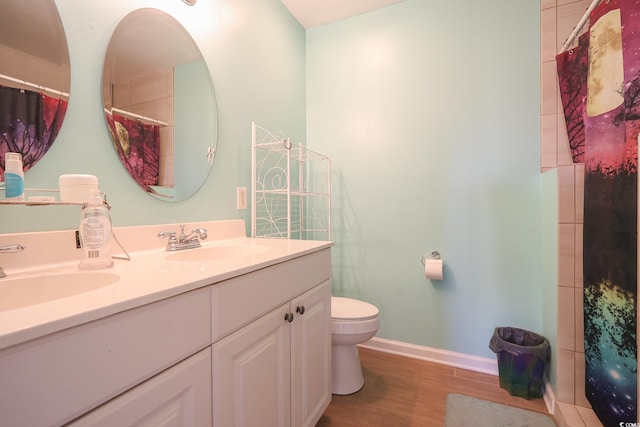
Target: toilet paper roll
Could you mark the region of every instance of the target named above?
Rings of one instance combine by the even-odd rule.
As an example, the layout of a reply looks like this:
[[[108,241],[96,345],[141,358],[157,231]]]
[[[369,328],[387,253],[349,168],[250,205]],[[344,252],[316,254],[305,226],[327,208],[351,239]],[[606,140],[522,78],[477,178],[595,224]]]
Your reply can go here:
[[[424,263],[425,271],[425,276],[427,279],[438,280],[443,280],[443,263],[442,259],[426,259]]]

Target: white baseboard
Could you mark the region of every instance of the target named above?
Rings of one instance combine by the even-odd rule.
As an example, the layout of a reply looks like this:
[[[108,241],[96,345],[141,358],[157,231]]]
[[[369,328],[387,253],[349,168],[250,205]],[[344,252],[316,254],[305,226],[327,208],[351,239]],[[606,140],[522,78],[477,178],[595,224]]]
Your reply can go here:
[[[442,364],[483,373],[494,375],[498,376],[498,369],[497,360],[495,359],[460,353],[444,350],[376,337],[359,346],[363,347],[413,358]]]
[[[422,360],[473,371],[498,376],[498,366],[497,359],[483,357],[423,346],[376,337],[375,337],[365,343],[358,345],[361,347],[412,358]],[[543,397],[546,407],[550,414],[554,414],[556,399],[551,386],[546,377],[544,379]]]
[[[553,415],[555,414],[556,398],[550,383],[545,375],[543,379],[544,380],[543,397],[546,406],[549,413]]]

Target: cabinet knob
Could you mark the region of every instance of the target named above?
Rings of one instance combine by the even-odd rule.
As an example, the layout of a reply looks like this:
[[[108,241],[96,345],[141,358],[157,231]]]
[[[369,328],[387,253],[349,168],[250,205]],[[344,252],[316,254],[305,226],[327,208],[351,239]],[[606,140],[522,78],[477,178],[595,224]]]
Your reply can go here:
[[[284,320],[289,322],[290,324],[293,321],[294,317],[293,313],[286,313],[284,319]]]
[[[297,306],[296,308],[296,312],[302,315],[303,315],[305,311],[305,307],[303,306]]]

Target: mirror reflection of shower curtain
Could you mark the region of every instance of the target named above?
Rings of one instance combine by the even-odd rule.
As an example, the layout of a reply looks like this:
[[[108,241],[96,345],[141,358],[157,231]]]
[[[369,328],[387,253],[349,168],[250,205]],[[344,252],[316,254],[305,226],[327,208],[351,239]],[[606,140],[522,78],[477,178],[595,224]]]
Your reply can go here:
[[[32,91],[8,87],[0,85],[0,170],[4,173],[4,153],[9,152],[17,152],[22,154],[23,160],[23,167],[25,171],[31,168],[50,148],[60,129],[67,107],[67,101],[51,97]]]
[[[632,423],[637,421],[637,217],[637,137],[640,131],[640,5],[637,0],[610,0],[601,3],[591,14],[588,35],[580,38],[580,47],[557,56],[559,80],[568,132],[575,161],[583,161],[585,165],[584,230],[583,245],[585,364],[586,372],[585,391],[594,411],[605,426],[618,426],[622,422]],[[579,150],[580,131],[584,134],[583,150]],[[575,126],[576,115],[581,115],[583,124]],[[577,97],[573,90],[583,90]]]
[[[106,117],[115,147],[123,165],[139,185],[146,191],[150,191],[150,185],[158,185],[160,162],[160,126],[148,124],[117,114],[107,114]]]

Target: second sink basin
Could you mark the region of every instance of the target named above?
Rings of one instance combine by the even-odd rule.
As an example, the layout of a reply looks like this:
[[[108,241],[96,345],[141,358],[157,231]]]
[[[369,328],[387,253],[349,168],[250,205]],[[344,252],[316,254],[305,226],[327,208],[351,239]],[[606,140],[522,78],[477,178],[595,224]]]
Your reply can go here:
[[[113,283],[119,280],[119,276],[113,273],[97,272],[70,272],[72,273],[50,274],[37,276],[14,278],[8,277],[0,280],[0,312],[42,303],[75,295],[95,290]]]
[[[185,262],[205,262],[228,258],[252,256],[269,250],[269,246],[261,245],[234,245],[232,246],[211,246],[185,250],[171,253],[166,256],[167,260]]]

